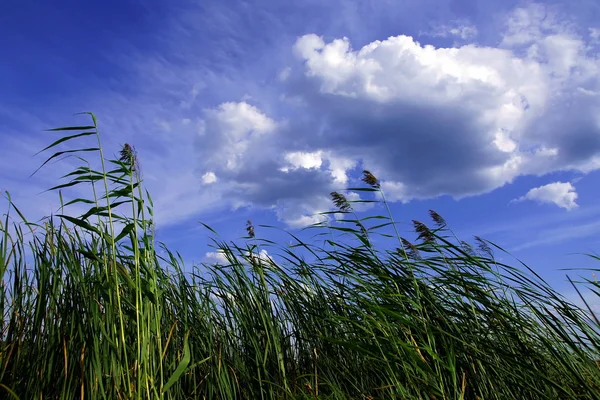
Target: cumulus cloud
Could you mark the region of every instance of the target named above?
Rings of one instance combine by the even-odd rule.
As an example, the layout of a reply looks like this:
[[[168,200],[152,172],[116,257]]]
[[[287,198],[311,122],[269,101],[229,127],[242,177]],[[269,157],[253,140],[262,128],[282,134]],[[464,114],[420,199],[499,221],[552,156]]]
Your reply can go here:
[[[547,89],[539,64],[516,58],[507,50],[470,46],[448,49],[423,46],[406,36],[391,37],[384,41],[376,41],[356,51],[352,50],[348,39],[338,39],[328,43],[316,35],[307,35],[297,41],[296,50],[305,63],[307,79],[313,83],[313,91],[304,93],[316,114],[327,120],[327,135],[312,137],[320,148],[335,149],[338,156],[354,159],[360,158],[380,175],[406,188],[406,198],[427,197],[447,193],[458,196],[484,192],[511,181],[536,155],[531,152],[513,152],[517,145],[516,132],[530,117],[529,107],[543,107]]]
[[[394,202],[399,202],[406,203],[410,200],[410,195],[407,188],[404,184],[398,182],[388,181],[384,181],[381,186],[387,197],[387,200]]]
[[[310,26],[317,33],[291,39],[286,35],[273,42],[267,29],[242,38],[239,34],[244,16],[224,8],[233,19],[212,18],[203,10],[200,17],[206,24],[198,24],[198,14],[187,13],[183,21],[172,21],[177,28],[163,33],[169,57],[127,52],[116,57],[120,65],[132,65],[134,80],[121,81],[124,92],[97,91],[93,103],[72,100],[98,112],[102,131],[119,133],[109,148],[117,149],[117,142],[130,141],[139,149],[146,183],[154,198],[158,226],[180,222],[202,212],[249,206],[272,210],[280,220],[295,228],[321,220],[317,213],[332,209],[327,193],[356,184],[361,169],[366,167],[382,179],[382,187],[390,201],[404,202],[447,194],[457,198],[489,192],[523,175],[541,175],[560,170],[587,172],[600,169],[600,66],[592,44],[599,42],[600,29],[581,25],[550,6],[532,3],[506,15],[504,29],[493,48],[470,43],[484,26],[474,26],[468,21],[449,21],[423,36],[446,37],[461,43],[439,48],[405,35],[392,36],[353,49],[351,40],[331,33],[347,32],[359,42],[370,36],[353,33],[349,23],[331,31],[319,24]],[[7,171],[0,189],[18,184],[10,180],[30,148],[40,149],[41,142],[29,143],[21,129],[2,136],[8,145],[0,160],[0,170]],[[223,29],[207,51],[189,52],[202,32],[195,27]],[[51,186],[46,179],[32,191],[13,193],[34,208],[47,203],[32,194]],[[65,123],[46,119],[35,131]],[[383,11],[373,6],[366,9],[381,18]],[[17,118],[34,122],[38,115],[26,115]],[[24,145],[15,146],[6,138],[18,138]],[[48,113],[66,115],[65,109]],[[4,114],[16,119],[12,109]]]
[[[294,228],[299,228],[324,220],[319,214],[329,210],[332,205],[327,194],[348,182],[347,171],[355,166],[356,161],[338,155],[331,150],[323,151],[316,149],[305,151],[307,143],[299,138],[285,121],[276,121],[257,107],[245,102],[230,102],[205,111],[201,131],[197,138],[196,148],[200,155],[198,159],[198,169],[204,183],[212,183],[222,190],[227,202],[233,207],[260,207],[273,210],[281,221]]]
[[[579,206],[576,202],[578,195],[573,185],[569,182],[556,182],[534,188],[528,191],[528,193],[521,197],[513,201],[517,202],[527,200],[537,201],[536,202],[556,205],[567,210],[571,210]]]
[[[285,155],[285,160],[292,166],[288,167],[283,167],[282,171],[286,172],[291,169],[306,168],[304,169],[319,168],[322,164],[322,151],[317,151],[315,152],[290,152]]]
[[[354,211],[358,212],[362,212],[370,209],[375,205],[371,202],[364,203],[360,201],[364,200],[359,193],[351,191],[347,191],[345,195],[346,199],[350,202]]]
[[[223,251],[217,250],[219,251],[211,252],[206,252],[204,258],[204,262],[206,263],[223,265],[228,263],[227,257]]]
[[[281,92],[276,97],[280,102],[260,101],[256,94],[240,102],[230,101],[204,110],[200,122],[185,125],[199,127],[195,148],[197,154],[196,177],[221,199],[219,204],[234,207],[250,206],[273,210],[279,219],[292,227],[302,227],[322,220],[318,213],[332,209],[327,193],[354,183],[362,166],[379,176],[388,200],[403,202],[447,194],[457,199],[489,192],[524,175],[541,175],[560,170],[587,172],[600,168],[600,80],[600,65],[587,41],[594,40],[596,30],[577,30],[575,25],[547,6],[532,4],[508,14],[500,45],[494,48],[472,44],[438,48],[403,35],[377,40],[355,49],[348,38],[326,40],[315,33],[299,37],[292,48],[297,61],[277,67],[280,74],[273,77]],[[466,22],[454,22],[443,27],[435,34],[470,40],[478,30]],[[573,193],[567,190],[566,205]]]
[[[342,185],[348,183],[347,171],[351,169],[356,165],[356,161],[347,158],[336,156],[331,151],[326,152],[320,150],[312,152],[289,152],[285,154],[284,158],[287,164],[279,169],[285,173],[299,168],[310,169],[320,169],[327,162],[327,167],[323,169],[328,171],[334,182]]]
[[[207,264],[228,265],[229,262],[225,253],[223,250],[218,249],[217,251],[210,252],[206,252],[202,261]],[[267,250],[262,249],[257,253],[252,256],[255,257],[266,263],[275,263],[274,259],[270,256]],[[244,253],[246,257],[251,256],[249,252]],[[243,262],[243,258],[237,257],[239,262]]]
[[[279,219],[294,228],[323,220],[317,214],[332,208],[326,193],[348,183],[353,169],[363,164],[382,179],[382,187],[390,201],[404,202],[447,194],[457,198],[485,193],[507,184],[522,175],[542,175],[559,170],[591,171],[600,167],[600,103],[595,95],[599,90],[599,63],[569,21],[562,19],[545,6],[535,4],[516,10],[508,16],[501,47],[486,47],[469,44],[458,47],[440,48],[417,42],[412,37],[401,35],[370,43],[354,50],[348,38],[340,38],[329,41],[313,33],[298,38],[293,50],[301,64],[285,68],[282,99],[297,99],[286,103],[289,117],[282,121],[247,102],[227,103],[206,111],[198,146],[202,150],[201,168],[217,175],[234,202],[274,209]],[[568,187],[558,185],[534,189],[524,197],[539,200],[552,198],[554,203],[569,209],[575,206],[576,193]],[[467,24],[447,28],[448,34],[468,36]]]
[[[331,210],[331,203],[330,198],[317,193],[311,198],[305,198],[301,197],[296,199],[278,200],[275,209],[277,217],[291,228],[303,228],[307,226],[327,221],[327,217],[319,214]]]
[[[255,107],[245,102],[230,102],[221,104],[217,109],[206,110],[206,115],[198,144],[209,156],[208,160],[220,164],[224,163],[227,170],[238,170],[251,161],[248,157],[265,136],[275,131],[277,124]]]
[[[317,150],[323,154],[329,152],[352,162],[365,164],[384,181],[382,186],[392,201],[405,201],[448,194],[456,198],[485,193],[509,183],[521,175],[540,175],[559,170],[591,171],[599,167],[600,137],[599,103],[597,98],[599,63],[569,22],[561,19],[544,6],[535,4],[527,8],[518,9],[509,16],[502,47],[484,47],[471,44],[459,47],[441,48],[419,43],[409,36],[401,35],[370,43],[354,50],[348,38],[341,38],[328,41],[314,33],[297,39],[294,50],[304,66],[304,73],[289,77],[288,97],[302,98],[298,111],[311,113],[314,122],[312,133],[302,126],[295,127],[306,135],[306,153]]]
[[[274,259],[269,255],[267,250],[263,249],[261,249],[258,254],[257,257],[264,262],[269,263],[275,263]]]

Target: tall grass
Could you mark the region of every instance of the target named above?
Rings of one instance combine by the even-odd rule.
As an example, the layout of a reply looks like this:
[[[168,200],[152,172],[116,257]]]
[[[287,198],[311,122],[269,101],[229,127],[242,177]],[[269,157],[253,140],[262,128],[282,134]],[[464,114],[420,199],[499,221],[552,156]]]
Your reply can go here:
[[[64,155],[98,155],[101,168],[94,171],[86,161],[64,177],[69,180],[52,188],[57,191],[81,184],[92,188],[92,198],[78,198],[62,204],[61,211],[76,203],[90,208],[78,217],[63,212],[40,223],[29,222],[7,195],[11,209],[0,224],[0,301],[2,337],[0,348],[0,392],[4,398],[39,399],[122,399],[145,398],[184,399],[281,399],[285,398],[366,399],[600,399],[600,341],[598,320],[590,309],[580,309],[563,298],[524,264],[517,268],[497,262],[493,254],[504,250],[479,238],[473,246],[456,238],[440,215],[431,211],[433,228],[414,220],[417,241],[400,238],[391,214],[359,218],[343,193],[331,193],[335,206],[345,219],[336,224],[312,226],[326,238],[322,245],[306,243],[290,233],[293,246],[280,245],[258,237],[251,222],[242,244],[227,243],[215,236],[214,244],[228,261],[185,269],[179,255],[154,241],[152,199],[143,188],[137,155],[131,146],[124,145],[118,158],[105,159],[95,117],[91,113],[92,125],[54,129],[64,135],[43,150],[54,150],[44,164]],[[394,227],[390,240],[398,244],[387,250],[374,248],[372,236]],[[362,190],[383,196],[378,179],[366,170]],[[59,146],[81,140],[93,140],[93,146],[57,151]],[[592,280],[582,284],[599,296],[600,285]]]

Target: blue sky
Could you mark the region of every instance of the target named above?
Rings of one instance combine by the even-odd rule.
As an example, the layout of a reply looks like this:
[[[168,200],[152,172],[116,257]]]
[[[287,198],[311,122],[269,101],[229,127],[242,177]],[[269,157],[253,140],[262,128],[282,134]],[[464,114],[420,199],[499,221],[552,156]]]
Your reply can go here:
[[[315,220],[315,214],[331,210],[329,192],[357,185],[363,167],[378,175],[397,221],[407,223],[414,219],[428,221],[427,210],[434,209],[447,219],[452,229],[464,240],[476,234],[500,244],[569,295],[562,268],[582,268],[596,265],[579,253],[596,252],[600,230],[600,206],[597,202],[600,152],[600,3],[594,0],[545,3],[489,0],[321,1],[85,1],[7,0],[0,9],[0,185],[32,220],[57,210],[56,194],[39,194],[76,165],[73,159],[51,165],[32,178],[27,178],[43,160],[32,155],[56,138],[42,129],[86,122],[72,113],[91,110],[97,114],[106,149],[114,154],[125,141],[138,149],[146,185],[154,198],[159,240],[178,250],[189,263],[206,260],[208,234],[196,222],[200,220],[216,228],[226,240],[242,237],[246,219],[294,231]]]

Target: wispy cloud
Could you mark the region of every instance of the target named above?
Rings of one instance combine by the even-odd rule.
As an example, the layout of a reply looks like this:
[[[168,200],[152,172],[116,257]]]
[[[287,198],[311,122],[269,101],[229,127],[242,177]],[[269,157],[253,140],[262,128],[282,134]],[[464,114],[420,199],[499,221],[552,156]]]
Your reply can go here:
[[[441,37],[445,38],[448,37],[452,37],[460,39],[464,41],[476,38],[478,34],[477,28],[468,21],[462,20],[456,20],[446,24],[442,24],[435,26],[429,30],[420,32],[419,36]]]
[[[589,35],[591,39],[594,43],[597,43],[599,40],[600,42],[600,28],[589,28]]]
[[[600,233],[600,222],[582,222],[571,225],[564,225],[559,227],[547,228],[536,232],[535,235],[536,239],[523,240],[520,244],[513,246],[510,250],[515,252],[538,246],[564,243],[571,240],[590,237]]]

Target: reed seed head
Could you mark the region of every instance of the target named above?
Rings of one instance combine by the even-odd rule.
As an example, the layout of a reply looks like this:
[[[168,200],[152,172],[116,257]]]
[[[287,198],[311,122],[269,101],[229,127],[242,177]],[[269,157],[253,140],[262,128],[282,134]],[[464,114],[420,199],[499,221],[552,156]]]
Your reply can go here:
[[[375,189],[380,189],[380,184],[378,180],[370,171],[366,170],[363,171],[363,176],[362,181],[369,185],[370,186]]]
[[[460,243],[463,250],[468,254],[472,256],[476,255],[475,254],[473,247],[468,243],[465,241],[461,241]]]
[[[356,226],[358,226],[361,232],[361,235],[366,239],[368,239],[368,232],[362,223],[358,222],[357,221]]]
[[[330,193],[330,195],[335,206],[342,212],[347,212],[351,211],[351,207],[350,204],[344,195],[343,195],[335,191]]]
[[[433,234],[429,228],[423,223],[419,221],[413,220],[413,223],[415,231],[419,234],[418,236],[418,240],[422,240],[427,243],[431,243],[435,241],[435,238]]]
[[[250,238],[254,238],[255,236],[254,226],[253,225],[251,220],[248,220],[246,224],[246,229],[247,233]]]
[[[491,257],[493,256],[493,252],[491,248],[488,244],[486,244],[488,243],[478,236],[474,236],[475,239],[478,244],[478,249],[482,252]]]
[[[406,250],[407,255],[411,258],[419,260],[423,259],[422,258],[416,246],[404,238],[401,238],[402,243],[404,247]]]
[[[432,210],[429,210],[430,215],[432,219],[440,229],[446,226],[447,225],[445,219],[439,215],[436,211]]]
[[[120,151],[120,161],[126,163],[131,167],[133,171],[138,171],[139,169],[137,154],[137,152],[134,147],[127,143],[125,143]]]

